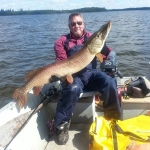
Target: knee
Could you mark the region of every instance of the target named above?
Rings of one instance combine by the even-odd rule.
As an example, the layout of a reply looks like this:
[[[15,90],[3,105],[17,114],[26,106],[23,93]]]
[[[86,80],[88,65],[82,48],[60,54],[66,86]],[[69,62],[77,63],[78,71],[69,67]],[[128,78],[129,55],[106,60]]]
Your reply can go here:
[[[117,84],[115,79],[111,77],[109,77],[109,79],[108,77],[106,81],[105,79],[105,88],[103,88],[107,91],[108,89],[109,91],[112,90],[113,90],[113,91],[117,89]]]
[[[72,97],[74,95],[79,96],[80,94],[81,92],[82,94],[82,89],[78,84],[72,83],[74,84],[70,84],[64,88],[63,87],[62,93],[63,91],[63,95],[70,95],[71,93]]]
[[[117,89],[117,83],[115,78],[111,78],[110,83],[110,87],[113,89]]]
[[[73,84],[69,86],[69,92],[72,94],[79,94],[79,96],[82,91],[81,87],[76,84]]]

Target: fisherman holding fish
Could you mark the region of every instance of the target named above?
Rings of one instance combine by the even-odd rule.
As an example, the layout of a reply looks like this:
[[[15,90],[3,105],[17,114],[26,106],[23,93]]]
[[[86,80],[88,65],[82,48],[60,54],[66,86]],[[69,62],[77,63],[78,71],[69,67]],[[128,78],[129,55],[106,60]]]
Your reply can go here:
[[[56,55],[56,62],[47,65],[36,69],[31,71],[26,74],[25,79],[26,83],[21,87],[17,88],[13,94],[13,97],[18,103],[21,109],[24,107],[27,101],[27,94],[32,88],[34,95],[38,95],[44,85],[50,82],[53,82],[53,77],[63,78],[64,81],[62,85],[62,97],[58,102],[54,119],[48,122],[50,128],[51,134],[56,134],[59,144],[66,144],[69,138],[68,132],[70,124],[72,114],[75,106],[80,96],[84,89],[94,91],[98,91],[100,94],[100,98],[103,102],[104,117],[108,119],[112,118],[117,119],[121,119],[121,109],[118,97],[116,79],[99,70],[96,69],[97,62],[96,57],[102,62],[102,53],[105,60],[109,54],[111,50],[106,46],[105,41],[108,35],[111,28],[111,22],[104,24],[99,30],[92,34],[84,30],[84,21],[82,15],[79,13],[73,13],[69,16],[68,23],[70,33],[66,35],[62,35],[55,43],[54,48]]]
[[[104,117],[108,119],[112,118],[117,119],[121,119],[121,109],[118,97],[117,88],[117,84],[116,79],[99,70],[96,69],[97,63],[96,56],[102,62],[102,53],[105,60],[109,54],[111,50],[106,46],[105,41],[108,35],[111,28],[111,22],[104,24],[99,30],[92,34],[84,30],[84,21],[82,15],[79,13],[73,13],[69,16],[68,23],[70,33],[66,35],[62,35],[55,43],[54,48],[56,55],[56,62],[52,63],[40,68],[28,72],[25,78],[26,83],[22,87],[15,89],[15,92],[13,93],[13,97],[19,104],[20,108],[24,107],[27,101],[27,94],[32,88],[34,95],[38,95],[44,85],[50,82],[53,82],[53,77],[63,78],[64,81],[62,85],[62,97],[58,102],[54,119],[49,122],[49,125],[51,133],[57,135],[58,140],[59,144],[66,144],[69,138],[68,132],[70,124],[72,114],[75,106],[79,98],[81,93],[83,93],[83,89],[94,91],[98,91],[100,94],[100,98],[103,102]]]
[[[100,71],[96,69],[97,62],[95,57],[90,64],[85,67],[85,68],[78,72],[72,75],[73,76],[69,75],[66,77],[66,82],[63,83],[62,88],[62,96],[57,105],[56,112],[54,118],[54,120],[50,123],[53,129],[53,130],[57,136],[59,144],[63,145],[67,143],[69,136],[68,132],[70,124],[71,117],[75,106],[78,100],[80,95],[83,91],[83,89],[85,89],[93,91],[99,91],[101,94],[100,99],[104,101],[103,105],[104,111],[104,117],[108,119],[112,118],[117,119],[121,119],[121,108],[119,102],[117,91],[117,88],[116,79],[111,77],[105,73]],[[87,40],[92,34],[89,32],[85,31],[84,27],[85,27],[84,21],[82,15],[79,13],[71,13],[68,20],[68,24],[70,31],[70,33],[66,35],[62,35],[59,39],[57,39],[54,45],[54,48],[56,56],[56,61],[59,61],[68,58],[73,55],[80,50]],[[110,52],[112,50],[106,46],[105,42],[101,51],[101,54],[103,54],[103,59],[106,59]]]

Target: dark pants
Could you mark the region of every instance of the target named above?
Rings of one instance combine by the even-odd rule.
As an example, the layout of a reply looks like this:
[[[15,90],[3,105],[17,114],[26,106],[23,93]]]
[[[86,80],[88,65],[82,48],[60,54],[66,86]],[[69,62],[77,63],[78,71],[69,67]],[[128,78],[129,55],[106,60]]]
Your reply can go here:
[[[62,97],[58,102],[54,119],[55,119],[55,124],[54,126],[56,127],[65,121],[67,121],[71,118],[74,107],[78,100],[80,95],[83,91],[83,89],[91,90],[94,91],[98,91],[102,94],[100,98],[100,99],[104,101],[103,105],[104,111],[104,116],[108,118],[122,119],[121,118],[121,113],[122,113],[118,97],[117,86],[116,79],[109,76],[102,72],[95,70],[94,71],[87,73],[87,77],[82,78],[78,77],[74,78],[74,82],[71,84],[67,84],[63,85],[62,96]]]

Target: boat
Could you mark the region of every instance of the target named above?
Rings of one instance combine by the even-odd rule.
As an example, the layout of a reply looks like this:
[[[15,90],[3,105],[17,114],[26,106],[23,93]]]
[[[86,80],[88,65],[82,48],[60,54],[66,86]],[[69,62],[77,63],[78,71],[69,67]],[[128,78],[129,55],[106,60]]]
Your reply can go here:
[[[95,101],[96,95],[99,94],[97,91],[85,91],[81,93],[79,101],[76,105],[73,113],[72,120],[70,128],[69,133],[70,138],[66,145],[58,145],[55,135],[50,140],[49,136],[49,130],[47,126],[47,121],[51,119],[55,112],[56,105],[61,93],[61,85],[59,81],[53,83],[45,85],[40,94],[34,97],[32,89],[28,94],[28,100],[26,104],[23,109],[20,109],[17,103],[14,100],[0,109],[0,150],[48,150],[52,149],[57,150],[88,150],[89,138],[88,133],[90,125],[94,121],[96,116],[103,116],[103,110],[97,107]],[[136,98],[125,99],[121,97],[121,105],[123,112],[123,119],[127,119],[143,114],[150,114],[150,95],[148,95],[144,98],[140,99]],[[125,81],[132,77],[125,77],[121,78],[117,77],[117,84],[118,88],[123,88]],[[150,150],[150,144],[146,144],[144,149]],[[139,149],[136,146],[135,149]]]

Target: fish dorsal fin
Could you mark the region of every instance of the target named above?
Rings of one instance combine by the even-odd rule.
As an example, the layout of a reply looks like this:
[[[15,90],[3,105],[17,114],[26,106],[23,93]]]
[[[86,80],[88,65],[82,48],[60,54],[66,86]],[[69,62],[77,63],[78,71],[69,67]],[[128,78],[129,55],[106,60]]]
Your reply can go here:
[[[25,81],[28,81],[36,74],[42,69],[40,68],[33,70],[27,73],[25,77]]]
[[[103,61],[103,57],[101,53],[97,53],[96,56],[98,60],[102,63]]]

